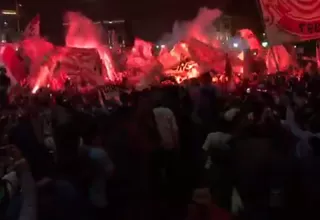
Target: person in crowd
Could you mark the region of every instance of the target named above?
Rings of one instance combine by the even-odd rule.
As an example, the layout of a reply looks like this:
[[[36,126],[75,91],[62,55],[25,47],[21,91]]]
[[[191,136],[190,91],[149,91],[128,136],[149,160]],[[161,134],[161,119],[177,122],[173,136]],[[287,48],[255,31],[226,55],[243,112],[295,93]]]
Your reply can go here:
[[[1,139],[3,144],[14,144],[26,162],[17,163],[12,170],[2,169],[0,187],[0,212],[10,220],[19,218],[47,220],[82,219],[135,219],[139,220],[156,219],[230,219],[235,190],[242,207],[235,218],[244,219],[282,219],[303,216],[304,211],[316,215],[316,207],[320,203],[318,194],[319,128],[318,112],[320,104],[317,77],[311,74],[308,79],[288,80],[281,76],[260,82],[258,78],[235,85],[235,89],[228,92],[213,86],[211,77],[209,72],[198,79],[191,79],[186,87],[179,85],[169,85],[138,91],[125,92],[120,95],[121,102],[110,102],[100,98],[97,91],[87,91],[83,98],[75,97],[73,92],[64,93],[41,90],[26,102],[12,102],[13,114],[3,111],[0,123],[0,135],[9,137],[7,143]]]
[[[2,219],[13,220],[37,220],[37,213],[38,205],[37,200],[36,183],[33,177],[27,161],[28,160],[24,159],[20,151],[14,146],[11,146],[5,149],[6,155],[13,159],[12,169],[13,170],[3,176],[1,180],[2,181],[1,188],[1,209],[6,206],[6,211],[1,213]]]
[[[158,131],[161,137],[161,141],[162,141],[161,145],[164,149],[171,150],[175,150],[179,148],[178,129],[176,120],[173,112],[168,108],[162,107],[160,106],[153,109],[153,111]]]
[[[107,197],[107,189],[106,191],[107,184],[107,180],[111,175],[114,171],[114,165],[110,158],[108,154],[103,148],[102,141],[98,134],[96,129],[92,126],[88,131],[83,138],[83,143],[80,147],[80,154],[84,154],[88,156],[89,160],[92,161],[92,166],[94,170],[92,170],[93,174],[90,186],[89,187],[89,199],[94,207],[98,209],[104,209],[108,206]]]
[[[10,86],[11,82],[10,78],[7,75],[7,71],[5,67],[1,66],[0,67],[0,98],[1,104],[0,102],[1,108],[7,107],[9,99],[8,96],[8,90]]]

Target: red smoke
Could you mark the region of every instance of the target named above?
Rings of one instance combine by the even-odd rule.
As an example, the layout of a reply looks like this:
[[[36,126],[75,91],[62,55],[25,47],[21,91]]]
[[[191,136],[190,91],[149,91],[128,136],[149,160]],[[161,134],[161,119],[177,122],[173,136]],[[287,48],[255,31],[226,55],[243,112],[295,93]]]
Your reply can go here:
[[[82,91],[82,87],[90,88],[109,83],[119,83],[126,77],[126,82],[137,88],[144,88],[159,83],[159,79],[169,76],[176,78],[178,84],[186,79],[197,77],[204,72],[213,70],[220,73],[224,72],[226,64],[226,53],[232,65],[234,71],[242,72],[243,56],[239,56],[241,51],[229,49],[218,40],[216,30],[212,24],[221,15],[221,11],[202,8],[193,21],[185,22],[176,22],[173,27],[173,31],[159,42],[164,45],[160,47],[140,39],[136,39],[133,47],[128,51],[124,51],[114,56],[101,39],[102,29],[87,18],[78,13],[68,12],[65,17],[65,22],[67,26],[65,42],[65,47],[56,47],[42,38],[29,38],[21,42],[22,54],[25,60],[30,60],[28,83],[35,93],[40,87],[49,87],[55,90],[63,89],[66,81],[70,81]],[[250,47],[262,50],[259,43],[249,30],[241,31],[242,37],[246,40]]]

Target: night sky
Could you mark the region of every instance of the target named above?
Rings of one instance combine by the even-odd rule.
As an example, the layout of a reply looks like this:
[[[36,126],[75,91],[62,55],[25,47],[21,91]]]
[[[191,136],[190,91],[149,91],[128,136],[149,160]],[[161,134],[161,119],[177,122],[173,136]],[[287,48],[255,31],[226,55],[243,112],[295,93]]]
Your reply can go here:
[[[194,0],[196,1],[170,0],[149,1],[143,0],[59,0],[18,0],[23,6],[23,10],[25,15],[25,19],[29,19],[40,11],[42,16],[41,22],[44,22],[53,28],[56,24],[61,22],[61,16],[64,11],[73,10],[79,11],[94,20],[103,19],[124,19],[129,20],[132,24],[134,34],[147,40],[154,40],[160,37],[162,33],[170,31],[174,20],[188,20],[195,17],[199,8],[205,6],[209,8],[221,8],[226,14],[234,16],[240,16],[245,18],[246,22],[242,22],[241,26],[256,29],[261,29],[261,24],[256,2],[258,0]],[[9,8],[14,6],[14,0],[5,0],[0,3],[0,8]],[[64,4],[57,4],[64,1]]]

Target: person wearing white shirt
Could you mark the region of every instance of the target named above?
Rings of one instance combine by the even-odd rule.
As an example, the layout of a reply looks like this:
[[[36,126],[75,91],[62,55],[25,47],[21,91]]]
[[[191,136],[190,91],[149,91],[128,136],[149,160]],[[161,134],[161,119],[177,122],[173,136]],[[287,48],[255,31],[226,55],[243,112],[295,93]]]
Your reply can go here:
[[[19,159],[15,164],[15,170],[9,173],[2,177],[2,180],[5,180],[10,199],[15,195],[20,185],[21,191],[21,195],[22,201],[18,219],[21,220],[37,220],[37,202],[36,183],[32,176],[30,171],[29,166],[25,159]],[[12,210],[15,211],[17,210]]]
[[[309,140],[313,137],[320,138],[320,133],[313,133],[310,131],[306,130],[302,130],[299,126],[295,121],[295,118],[293,109],[289,106],[287,106],[286,113],[286,119],[281,123],[285,126],[291,131],[293,135],[295,135],[299,140],[299,141],[296,147],[296,156],[299,158],[305,157],[311,152],[312,152],[311,146],[309,144]]]
[[[160,182],[162,183],[162,187],[165,187],[164,191],[168,192],[168,190],[172,190],[174,185],[176,174],[178,158],[179,142],[179,137],[178,128],[174,114],[169,108],[163,107],[158,107],[153,109],[154,116],[157,128],[159,133],[161,144],[156,154],[159,159],[155,159],[160,163],[156,165],[160,172]],[[168,194],[172,195],[173,192]]]
[[[178,148],[179,144],[178,135],[178,128],[174,114],[169,108],[162,107],[158,107],[153,109],[153,112],[155,117],[156,125],[162,141],[162,147],[165,149],[174,149]]]

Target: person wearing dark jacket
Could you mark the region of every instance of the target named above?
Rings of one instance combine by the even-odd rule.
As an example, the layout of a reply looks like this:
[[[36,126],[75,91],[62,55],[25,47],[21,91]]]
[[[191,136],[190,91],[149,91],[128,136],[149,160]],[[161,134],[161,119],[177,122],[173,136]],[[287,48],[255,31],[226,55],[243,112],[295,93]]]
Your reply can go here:
[[[5,67],[0,67],[0,107],[3,108],[7,106],[8,104],[8,97],[7,92],[11,82],[9,77],[7,75],[7,71]]]

